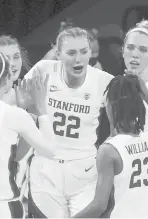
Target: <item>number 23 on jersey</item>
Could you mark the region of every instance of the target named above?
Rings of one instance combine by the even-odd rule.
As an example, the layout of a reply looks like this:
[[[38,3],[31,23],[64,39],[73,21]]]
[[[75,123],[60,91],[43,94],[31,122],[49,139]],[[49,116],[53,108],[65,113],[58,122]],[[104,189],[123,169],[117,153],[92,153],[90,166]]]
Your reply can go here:
[[[142,179],[141,175],[143,167],[147,165],[148,165],[148,157],[145,157],[143,160],[139,159],[135,159],[132,163],[132,168],[136,168],[136,170],[132,173],[130,181],[129,188],[132,188],[144,186],[148,186],[148,169],[147,172],[145,174],[145,176],[147,176],[147,178],[145,177],[146,178]]]

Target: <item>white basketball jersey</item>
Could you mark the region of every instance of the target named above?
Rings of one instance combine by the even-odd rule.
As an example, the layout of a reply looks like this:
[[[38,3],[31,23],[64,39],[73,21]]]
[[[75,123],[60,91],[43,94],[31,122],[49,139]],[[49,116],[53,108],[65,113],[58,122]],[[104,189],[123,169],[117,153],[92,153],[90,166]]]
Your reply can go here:
[[[15,181],[15,170],[16,170],[14,161],[17,145],[16,146],[17,140],[17,134],[13,131],[6,127],[4,120],[5,114],[9,109],[10,106],[1,101],[0,102],[0,171],[1,175],[0,186],[0,200],[9,200],[13,199],[18,196],[18,190]]]
[[[148,218],[148,209],[147,205],[148,201],[148,133],[144,132],[139,137],[135,137],[130,135],[126,135],[120,134],[106,141],[115,147],[119,153],[123,161],[123,169],[120,174],[115,176],[114,181],[115,194],[114,195],[115,201],[115,205],[110,218],[118,217],[119,218],[125,217],[130,218],[140,217],[139,218],[143,217]]]
[[[79,159],[95,155],[96,151],[94,144],[97,138],[96,133],[96,129],[98,125],[98,121],[99,111],[101,104],[103,94],[108,84],[113,77],[107,73],[97,69],[90,66],[87,67],[87,72],[85,80],[81,87],[74,89],[69,88],[66,84],[63,78],[63,64],[59,61],[49,61],[44,60],[39,62],[32,72],[37,71],[50,74],[49,78],[47,100],[47,108],[50,120],[53,125],[53,129],[55,134],[58,150],[57,150],[55,158],[60,159],[72,160],[73,159]],[[29,72],[27,78],[32,77]]]
[[[144,131],[148,132],[148,106],[146,102],[144,100],[144,103],[146,110],[145,122]],[[148,83],[147,81],[146,86],[148,89]]]

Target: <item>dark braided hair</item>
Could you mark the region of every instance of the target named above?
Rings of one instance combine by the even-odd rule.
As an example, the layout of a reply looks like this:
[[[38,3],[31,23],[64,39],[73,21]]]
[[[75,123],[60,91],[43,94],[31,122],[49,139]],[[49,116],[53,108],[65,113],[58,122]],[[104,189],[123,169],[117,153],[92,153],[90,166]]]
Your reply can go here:
[[[145,119],[145,114],[146,112],[144,104],[141,95],[141,91],[139,82],[137,76],[131,75],[121,76],[121,75],[114,78],[113,78],[107,87],[104,93],[105,94],[108,101],[112,108],[112,112],[113,124],[114,128],[116,128],[117,132],[122,131],[125,133],[131,133],[138,134],[141,132],[139,131],[144,131]],[[109,125],[108,122],[107,114],[101,110],[100,111],[99,121],[99,125],[97,129],[97,134],[98,138],[97,142],[99,145],[103,143],[102,141],[106,139],[110,134],[108,130]],[[105,133],[105,124],[107,124],[106,130],[107,129],[106,135],[104,132],[103,134],[103,138],[99,135],[101,135],[103,131],[103,128]]]
[[[109,137],[110,133],[110,125],[108,117],[106,111],[105,106],[100,108],[98,120],[99,120],[99,124],[96,130],[97,138],[97,140],[95,144],[95,145],[98,150],[99,145],[100,145]]]

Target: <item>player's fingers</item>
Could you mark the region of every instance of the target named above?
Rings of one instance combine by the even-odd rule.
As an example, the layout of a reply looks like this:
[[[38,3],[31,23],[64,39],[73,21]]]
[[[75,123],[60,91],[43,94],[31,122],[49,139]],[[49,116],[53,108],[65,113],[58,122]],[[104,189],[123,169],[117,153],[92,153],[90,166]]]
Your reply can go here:
[[[23,79],[23,89],[26,90],[27,86],[26,87],[27,82],[26,84],[26,79]]]
[[[37,75],[36,71],[33,70],[32,77],[33,79],[36,78]]]
[[[49,74],[46,74],[45,81],[44,82],[44,86],[46,90],[47,88],[49,78]]]
[[[17,86],[18,85],[14,84],[14,90],[17,96]]]
[[[41,80],[39,74],[36,78],[36,88],[39,89],[41,88]]]
[[[24,93],[26,91],[24,79],[23,79],[21,84],[22,86],[21,87],[23,90]]]
[[[44,80],[43,75],[40,74],[40,85],[43,86],[44,86]]]
[[[33,79],[29,81],[29,90],[30,90],[34,91],[36,88],[36,81],[34,77]]]
[[[32,91],[35,92],[38,88],[38,81],[37,76],[35,77],[31,80],[30,84],[32,87]]]
[[[18,79],[18,87],[21,88],[21,79]]]

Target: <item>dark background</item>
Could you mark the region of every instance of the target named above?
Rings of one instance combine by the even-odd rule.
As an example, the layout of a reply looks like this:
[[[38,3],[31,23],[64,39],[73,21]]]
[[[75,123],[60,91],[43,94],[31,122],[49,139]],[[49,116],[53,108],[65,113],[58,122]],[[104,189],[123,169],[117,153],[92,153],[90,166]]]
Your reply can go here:
[[[0,0],[0,30],[1,34],[3,33],[7,34],[11,34],[19,39],[35,29],[38,26],[50,18],[58,13],[62,10],[78,0]]]
[[[69,18],[72,20],[75,25],[84,28],[95,28],[99,30],[99,37],[98,37],[100,48],[99,60],[104,70],[114,75],[122,73],[124,68],[122,56],[122,46],[125,33],[138,22],[144,19],[148,19],[148,0],[0,0],[0,34],[10,34],[17,38],[21,44],[28,52],[30,61],[33,65],[43,57],[50,49],[52,44],[55,40],[60,26],[60,22]]]

